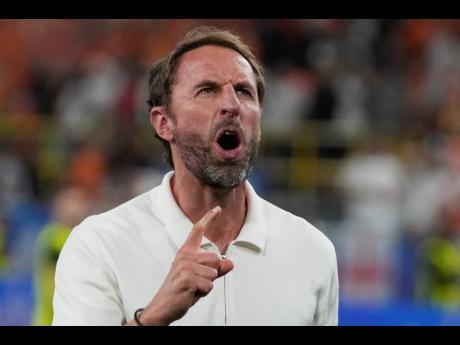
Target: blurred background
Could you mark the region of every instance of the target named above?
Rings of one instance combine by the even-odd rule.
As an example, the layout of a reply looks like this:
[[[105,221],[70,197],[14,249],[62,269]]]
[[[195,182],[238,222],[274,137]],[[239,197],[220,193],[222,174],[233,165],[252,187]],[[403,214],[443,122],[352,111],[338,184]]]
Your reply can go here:
[[[460,325],[460,20],[350,20],[340,19],[262,20],[164,20],[0,20],[0,325],[45,325],[51,322],[54,267],[61,248],[72,228],[86,216],[107,210],[159,184],[168,167],[162,158],[162,146],[154,137],[148,118],[147,100],[147,74],[152,63],[169,52],[188,30],[197,25],[214,25],[233,30],[253,47],[266,69],[267,92],[262,119],[263,137],[260,157],[250,179],[261,196],[313,223],[333,241],[338,255],[340,287],[339,325]]]

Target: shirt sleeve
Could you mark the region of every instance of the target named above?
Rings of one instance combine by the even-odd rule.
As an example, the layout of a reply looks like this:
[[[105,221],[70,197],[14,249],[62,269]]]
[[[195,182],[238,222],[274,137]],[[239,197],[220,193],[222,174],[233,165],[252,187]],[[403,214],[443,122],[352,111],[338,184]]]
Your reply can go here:
[[[331,260],[329,273],[327,281],[328,282],[320,293],[314,320],[314,325],[334,326],[338,326],[338,317],[339,295],[339,288],[338,275],[337,262],[335,250],[332,245],[332,260]]]
[[[109,264],[109,258],[104,256],[104,252],[96,233],[83,224],[73,229],[61,252],[56,266],[55,283],[55,290],[53,300],[54,315],[52,325],[121,325],[125,320],[117,281],[113,270]]]

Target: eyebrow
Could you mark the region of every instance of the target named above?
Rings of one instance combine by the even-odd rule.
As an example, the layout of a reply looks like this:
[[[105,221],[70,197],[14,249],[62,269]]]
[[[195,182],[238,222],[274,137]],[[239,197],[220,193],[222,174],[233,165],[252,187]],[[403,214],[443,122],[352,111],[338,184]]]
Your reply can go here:
[[[257,91],[256,90],[253,86],[253,85],[248,82],[244,81],[242,82],[238,82],[235,86],[235,88],[244,88],[249,89],[253,91]]]
[[[208,86],[214,87],[218,87],[219,85],[216,81],[210,80],[204,80],[198,83],[198,84],[194,86],[194,89],[198,89],[204,87],[210,87]]]

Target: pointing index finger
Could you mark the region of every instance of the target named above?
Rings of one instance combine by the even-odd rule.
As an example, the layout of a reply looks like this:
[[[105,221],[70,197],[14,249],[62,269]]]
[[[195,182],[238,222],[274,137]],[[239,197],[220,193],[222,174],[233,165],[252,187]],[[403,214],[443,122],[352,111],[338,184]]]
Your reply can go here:
[[[183,247],[185,246],[190,248],[199,249],[201,244],[201,241],[204,235],[205,230],[209,227],[213,220],[216,219],[217,215],[220,214],[221,210],[220,206],[216,206],[216,207],[207,212],[193,227],[185,242]]]

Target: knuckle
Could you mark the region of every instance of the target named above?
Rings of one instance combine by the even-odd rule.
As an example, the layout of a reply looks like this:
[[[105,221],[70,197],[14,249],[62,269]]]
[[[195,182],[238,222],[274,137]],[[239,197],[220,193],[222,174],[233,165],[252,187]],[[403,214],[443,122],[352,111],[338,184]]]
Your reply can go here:
[[[201,223],[200,222],[196,223],[193,227],[193,230],[191,231],[199,230],[197,231],[202,231],[203,229],[203,227]]]
[[[185,256],[183,252],[178,252],[175,258],[174,259],[173,264],[177,266],[177,265],[181,265],[180,264],[185,258]]]
[[[218,270],[216,269],[212,269],[212,271],[211,275],[213,280],[217,278],[218,276]]]
[[[191,275],[192,274],[186,273],[184,274],[183,274],[180,281],[181,283],[181,287],[186,290],[190,290],[192,291],[196,290],[195,285],[196,285]]]
[[[212,281],[209,281],[206,288],[206,292],[208,293],[212,290],[214,285]]]
[[[209,294],[213,288],[213,283],[210,281],[205,282],[207,283],[202,283],[199,290],[199,295],[200,293],[201,297],[205,296]]]
[[[187,261],[183,261],[181,266],[182,270],[188,274],[189,275],[190,275],[191,269],[191,262]]]
[[[210,264],[213,268],[217,269],[219,267],[220,259],[216,256],[214,257],[210,260]]]
[[[216,261],[217,263],[220,259],[219,256],[215,253],[211,252],[210,254],[210,258],[212,261]]]
[[[187,260],[187,259],[190,255],[190,253],[188,249],[186,248],[182,248],[177,252],[176,256],[176,260]]]
[[[191,266],[191,263],[189,258],[181,258],[181,259],[177,261],[176,265],[179,270],[182,271],[189,271]]]
[[[182,271],[184,267],[184,263],[183,260],[178,259],[180,260],[175,260],[173,265],[176,270]]]
[[[211,259],[213,263],[214,262],[218,263],[221,260],[219,256],[217,255],[219,254],[213,253],[209,253],[211,254],[210,259]]]
[[[206,252],[202,253],[202,260],[211,264],[215,264],[219,262],[220,260],[220,259],[216,253],[210,252]]]

